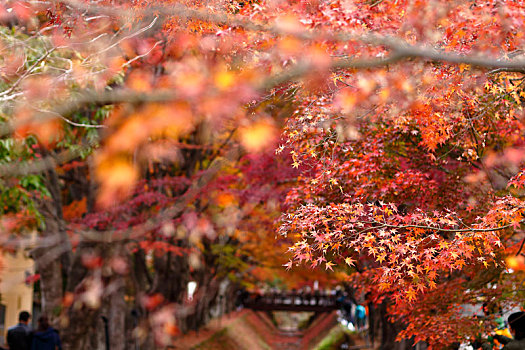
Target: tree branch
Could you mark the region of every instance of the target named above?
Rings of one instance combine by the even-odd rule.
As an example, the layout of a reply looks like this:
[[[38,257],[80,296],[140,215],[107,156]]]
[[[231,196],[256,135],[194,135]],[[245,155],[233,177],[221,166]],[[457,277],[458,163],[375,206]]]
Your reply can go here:
[[[500,227],[483,229],[479,228],[478,229],[474,228],[462,229],[448,229],[437,227],[428,226],[422,225],[394,225],[382,222],[376,221],[359,221],[363,223],[374,224],[379,224],[391,228],[399,229],[416,228],[435,231],[444,232],[458,233],[467,232],[487,232],[500,231],[508,228],[512,226],[512,224],[508,224]]]
[[[75,7],[89,11],[111,15],[116,17],[129,16],[136,16],[142,12],[148,14],[163,14],[189,20],[194,19],[226,26],[241,28],[251,31],[264,32],[278,36],[282,35],[293,36],[302,40],[320,40],[345,42],[353,41],[376,46],[382,46],[388,48],[394,52],[394,57],[399,59],[417,58],[437,62],[446,62],[456,64],[466,64],[480,68],[503,69],[508,72],[525,72],[525,59],[504,60],[500,58],[489,58],[479,55],[461,55],[421,45],[414,45],[395,37],[378,35],[370,33],[366,34],[354,34],[346,32],[338,32],[334,33],[325,31],[304,29],[303,31],[286,29],[277,24],[269,25],[257,23],[250,19],[237,15],[231,15],[224,12],[212,12],[201,9],[195,9],[179,4],[173,4],[168,7],[164,6],[151,7],[140,11],[123,8],[87,5],[74,0],[65,1]],[[363,63],[374,59],[366,59],[362,61],[351,61],[346,64],[342,64],[340,68],[354,68],[358,69],[382,66],[391,63],[389,58],[385,61],[378,60],[369,64]]]

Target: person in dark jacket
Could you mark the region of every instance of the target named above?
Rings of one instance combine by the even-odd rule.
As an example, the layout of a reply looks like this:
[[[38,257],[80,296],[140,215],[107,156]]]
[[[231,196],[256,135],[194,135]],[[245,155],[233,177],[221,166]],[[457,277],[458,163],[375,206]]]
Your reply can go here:
[[[503,348],[503,350],[525,350],[525,312],[517,312],[512,314],[508,317],[508,321],[511,331],[514,335],[514,339],[508,342]]]
[[[32,330],[28,324],[30,319],[30,314],[26,311],[22,311],[19,315],[19,323],[15,326],[9,328],[7,334],[7,341],[10,350],[30,350],[31,346]]]
[[[31,350],[62,350],[60,339],[57,331],[49,325],[48,317],[44,315],[38,319],[38,327],[37,331],[33,334],[33,338]]]
[[[501,350],[525,350],[525,312],[517,312],[512,314],[508,318],[508,323],[510,327],[511,332],[515,336],[512,338],[497,334],[492,337],[505,346]],[[484,344],[483,350],[492,349],[492,347],[488,344]]]

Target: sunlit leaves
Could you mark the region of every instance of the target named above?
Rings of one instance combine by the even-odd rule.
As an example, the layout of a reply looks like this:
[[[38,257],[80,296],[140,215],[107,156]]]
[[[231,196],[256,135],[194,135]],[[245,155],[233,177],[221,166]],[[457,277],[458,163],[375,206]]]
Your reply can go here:
[[[350,257],[345,258],[344,260],[347,265],[352,266],[355,264],[355,260]]]
[[[240,135],[241,143],[249,152],[260,152],[269,148],[273,146],[276,139],[277,134],[277,130],[273,122],[269,119],[263,119],[256,122],[246,127],[241,128],[239,131]]]
[[[215,84],[219,90],[225,90],[233,86],[236,82],[236,78],[233,72],[225,70],[221,70],[216,73],[214,79]]]
[[[482,275],[498,271],[510,245],[515,246],[524,211],[522,200],[523,140],[522,101],[524,97],[522,71],[482,70],[474,64],[455,64],[465,59],[494,60],[496,67],[519,54],[525,39],[520,31],[523,21],[523,4],[515,1],[449,2],[424,1],[270,2],[164,4],[151,17],[151,1],[95,3],[73,2],[67,6],[37,2],[2,5],[0,15],[6,22],[0,40],[2,121],[9,121],[3,136],[37,139],[40,147],[24,161],[45,153],[53,160],[65,150],[84,148],[77,161],[86,161],[88,187],[96,190],[97,199],[73,196],[67,167],[58,170],[61,181],[55,197],[66,199],[66,221],[84,215],[83,224],[94,230],[122,230],[147,223],[189,193],[194,195],[176,215],[141,232],[134,247],[153,254],[185,255],[193,269],[207,264],[200,254],[206,252],[205,241],[235,237],[252,256],[260,257],[273,250],[273,240],[259,240],[261,232],[272,232],[277,208],[286,208],[281,231],[292,246],[293,261],[284,264],[289,268],[297,262],[327,270],[360,271],[358,285],[390,295],[409,324],[405,337],[431,328],[435,334],[417,334],[418,338],[439,344],[440,338],[453,333],[453,321],[442,333],[436,324],[402,312],[427,299],[438,305],[437,318],[454,316],[440,293],[454,300],[447,292]],[[248,169],[223,168],[194,193],[188,191],[202,180],[213,163],[239,144],[244,152],[259,156],[273,148],[282,130],[281,154],[290,154],[289,176],[272,174],[268,163]],[[162,333],[156,338],[166,341],[175,333],[172,305],[154,293],[140,305],[154,314],[151,320]],[[26,209],[16,205],[36,192],[45,193],[38,178],[6,179],[4,197],[8,212]],[[87,293],[79,298],[90,307],[99,306],[104,294],[101,278],[89,278],[85,282]],[[225,248],[221,263],[242,269],[246,256]],[[126,275],[126,263],[112,258],[107,262],[116,274]],[[284,200],[278,186],[293,181],[296,185]],[[102,263],[95,258],[85,260],[85,267],[96,271]],[[8,164],[20,161],[15,151],[2,155]],[[453,62],[440,59],[440,54],[455,54]],[[172,245],[186,239],[191,250]],[[520,267],[520,256],[506,263]],[[417,52],[401,58],[408,48]],[[507,188],[515,197],[505,197]],[[86,158],[95,147],[93,158]]]
[[[507,266],[511,269],[516,270],[525,270],[525,258],[521,255],[517,256],[511,256],[506,259]]]
[[[118,123],[120,117],[123,119],[123,123],[115,133],[110,138],[107,145],[108,152],[116,153],[119,152],[132,152],[141,145],[152,138],[165,138],[177,140],[193,129],[192,123],[194,120],[188,105],[181,103],[167,104],[169,105],[151,104],[144,108],[140,108],[130,115],[121,116],[126,111],[119,111],[110,123]]]
[[[449,213],[443,217],[439,214],[433,217],[418,213],[407,216],[400,216],[397,212],[397,208],[386,205],[382,208],[369,205],[365,206],[359,205],[352,206],[344,205],[332,205],[323,209],[308,205],[300,209],[282,226],[281,230],[295,229],[300,230],[307,243],[299,243],[293,248],[296,256],[302,256],[306,250],[323,256],[330,250],[334,253],[339,250],[334,245],[346,247],[348,251],[356,251],[356,257],[364,258],[368,256],[379,264],[381,275],[377,277],[377,281],[382,283],[383,290],[390,288],[401,293],[407,293],[406,284],[417,279],[428,278],[428,283],[417,283],[417,289],[419,293],[433,286],[429,282],[435,282],[438,273],[450,270],[462,269],[468,261],[475,265],[477,255],[474,251],[475,247],[486,256],[493,257],[492,252],[498,241],[493,232],[477,232],[475,227],[469,232],[456,234],[452,240],[446,240],[441,237],[440,230],[455,232],[450,228],[459,223]],[[351,257],[346,257],[344,262],[351,266],[354,261]],[[407,296],[411,300],[417,295],[414,288],[413,295]]]
[[[102,159],[97,160],[97,170],[96,172],[97,178],[101,183],[101,188],[98,202],[104,207],[110,206],[112,204],[127,197],[131,192],[138,178],[138,171],[134,165],[129,161],[125,159]]]
[[[337,261],[339,269],[355,263],[355,269],[349,269],[354,287],[379,299],[387,295],[394,301],[392,314],[412,317],[410,312],[404,313],[403,309],[418,310],[424,305],[447,306],[451,299],[443,299],[440,304],[433,304],[428,300],[459,276],[466,274],[476,281],[501,269],[503,243],[521,223],[523,202],[507,197],[495,202],[483,192],[473,193],[469,189],[486,186],[486,176],[465,184],[455,175],[472,171],[469,165],[447,157],[458,144],[472,142],[461,133],[456,134],[447,120],[428,106],[413,104],[407,118],[385,122],[382,115],[375,127],[360,126],[361,137],[358,141],[334,138],[331,128],[338,130],[335,122],[330,123],[330,118],[339,119],[339,114],[329,115],[321,102],[318,107],[310,106],[290,124],[288,143],[292,145],[292,158],[310,165],[314,170],[306,173],[300,187],[290,192],[287,200],[295,206],[289,216],[283,216],[281,231],[287,235],[294,232],[303,238],[291,248],[297,262],[301,262],[308,252],[311,256],[309,264],[316,268],[322,260]],[[343,88],[335,100],[341,111],[351,116],[360,110],[354,99],[345,111],[342,97],[347,89],[349,98],[353,98],[352,89]],[[404,335],[409,336],[418,335],[437,344],[448,341],[428,331],[423,333],[411,327]],[[435,322],[444,314],[431,311],[416,322]],[[317,115],[316,124],[324,123],[322,129],[306,129],[309,121],[306,115]],[[314,152],[325,156],[319,158],[310,155]],[[477,198],[484,198],[484,204],[476,203]],[[520,184],[518,175],[512,183]],[[452,142],[459,142],[451,147],[447,145]],[[483,128],[483,124],[477,124],[475,128]],[[502,123],[499,130],[507,130]],[[476,159],[475,153],[468,159]],[[388,202],[399,203],[399,207]],[[481,217],[475,218],[473,211]],[[446,210],[455,207],[457,211]]]
[[[25,110],[20,112],[19,110],[17,122],[19,125],[15,133],[16,137],[23,139],[31,135],[36,137],[40,143],[46,147],[54,146],[60,139],[62,126],[60,122],[55,118],[42,122],[31,120],[31,115],[29,111]]]

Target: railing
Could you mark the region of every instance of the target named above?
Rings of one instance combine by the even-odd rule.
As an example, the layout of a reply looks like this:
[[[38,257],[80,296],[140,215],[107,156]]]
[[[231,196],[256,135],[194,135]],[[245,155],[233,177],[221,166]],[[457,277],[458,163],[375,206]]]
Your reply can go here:
[[[302,311],[325,312],[335,310],[338,308],[335,295],[316,293],[300,293],[288,292],[285,293],[250,294],[244,301],[244,306],[253,310],[276,311]]]

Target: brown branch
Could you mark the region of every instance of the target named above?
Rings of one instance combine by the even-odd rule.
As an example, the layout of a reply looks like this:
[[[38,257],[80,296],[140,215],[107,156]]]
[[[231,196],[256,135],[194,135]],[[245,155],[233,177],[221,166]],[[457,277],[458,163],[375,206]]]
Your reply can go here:
[[[57,118],[57,115],[66,116],[71,114],[88,105],[97,105],[101,106],[119,103],[132,103],[136,104],[145,103],[166,102],[173,101],[176,97],[175,90],[158,90],[149,94],[143,92],[120,89],[118,90],[107,90],[101,93],[91,92],[86,92],[57,106],[53,110],[45,111],[40,111],[27,120],[21,121],[14,121],[0,125],[0,136],[4,136],[14,131],[21,126],[34,121],[42,122],[51,119]]]
[[[92,92],[86,92],[73,99],[60,104],[52,110],[41,110],[28,119],[11,121],[11,123],[5,123],[0,126],[0,136],[4,136],[15,131],[19,127],[34,121],[41,122],[61,116],[62,119],[87,105],[99,105],[101,106],[120,103],[130,103],[134,104],[149,103],[164,103],[172,101],[177,98],[177,90],[158,90],[148,93],[123,89],[117,89],[115,90],[107,90],[100,93]],[[255,87],[257,91],[266,91],[276,86],[299,78],[315,69],[315,65],[305,63],[301,63],[286,72],[272,76],[264,80],[262,83]],[[398,61],[402,57],[395,54],[390,57],[382,59],[344,60],[335,60],[330,68],[334,69],[349,68],[360,69],[381,66]]]
[[[94,141],[88,145],[82,146],[78,148],[65,150],[55,156],[47,156],[40,159],[28,162],[13,162],[0,165],[0,177],[17,176],[24,176],[30,174],[41,173],[47,170],[54,168],[58,165],[66,163],[73,160],[81,155],[83,151],[85,151],[91,147],[94,147]]]
[[[131,10],[123,8],[87,5],[74,0],[69,0],[68,3],[75,7],[88,11],[103,13],[117,17],[128,16],[136,16],[142,13],[153,15],[162,14],[188,20],[194,19],[226,26],[242,28],[251,31],[264,32],[275,35],[290,35],[302,40],[320,40],[346,42],[351,41],[387,48],[393,51],[397,60],[412,58],[417,58],[437,62],[445,62],[457,64],[465,64],[480,68],[503,69],[508,72],[525,72],[525,59],[504,60],[477,55],[461,55],[421,45],[414,45],[398,38],[373,34],[358,35],[346,32],[339,32],[335,33],[317,30],[310,30],[306,28],[302,31],[285,29],[278,25],[268,25],[256,23],[252,20],[238,15],[231,15],[224,12],[212,12],[202,9],[195,9],[179,4],[174,4],[167,7],[160,6],[139,10]],[[358,69],[381,66],[391,63],[387,58],[385,63],[377,60],[371,64],[366,64],[365,60],[369,62],[374,59],[364,59],[343,64],[341,68],[354,68]]]
[[[417,228],[442,232],[460,233],[465,232],[490,232],[503,230],[508,228],[512,226],[512,224],[508,224],[500,227],[483,229],[470,228],[468,229],[448,229],[437,227],[428,226],[420,225],[394,225],[381,222],[377,221],[359,221],[363,223],[374,224],[380,224],[390,228],[402,229],[413,228]]]
[[[521,243],[520,247],[516,254],[516,256],[520,255],[521,252],[524,246],[525,242],[525,238],[524,238]]]
[[[362,230],[356,233],[359,235],[361,235],[365,233],[366,232],[387,227],[387,225],[383,225],[385,224],[378,226],[373,226]]]
[[[378,0],[376,1],[370,5],[370,8],[372,8],[382,3],[384,0]]]

